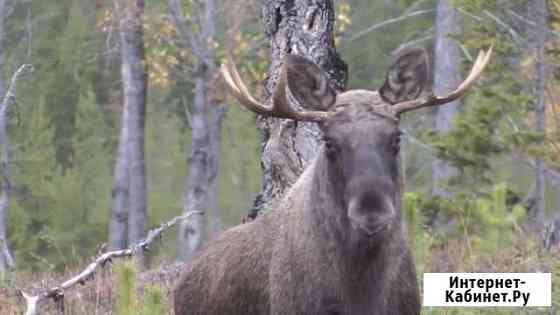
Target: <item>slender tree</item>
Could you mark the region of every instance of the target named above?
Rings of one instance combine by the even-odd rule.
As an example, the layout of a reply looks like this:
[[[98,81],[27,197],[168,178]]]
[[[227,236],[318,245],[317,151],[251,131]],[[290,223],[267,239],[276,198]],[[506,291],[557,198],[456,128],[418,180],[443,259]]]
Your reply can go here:
[[[266,84],[266,92],[267,100],[271,97],[279,78],[285,55],[290,54],[302,55],[312,60],[328,73],[329,80],[332,87],[338,91],[344,90],[347,82],[347,66],[340,57],[335,48],[333,31],[335,18],[335,14],[332,0],[319,0],[315,1],[297,0],[293,1],[279,0],[264,0],[263,5],[263,24],[265,33],[269,40],[271,47],[269,74]],[[259,117],[258,126],[262,135],[262,153],[261,160],[263,168],[263,174],[261,191],[249,213],[249,218],[255,218],[261,210],[274,206],[277,201],[282,198],[287,190],[297,179],[307,164],[316,154],[322,137],[321,132],[315,124],[309,123],[298,123],[286,120]]]
[[[460,13],[454,8],[452,0],[440,0],[437,5],[436,24],[436,36],[434,54],[434,89],[436,93],[441,94],[448,92],[457,86],[461,79],[460,66],[461,68],[461,52],[458,41],[452,38],[453,35],[458,35],[462,29],[462,21]],[[444,197],[449,197],[449,193],[445,187],[445,181],[456,174],[456,170],[446,161],[435,159],[432,163],[433,194]],[[437,108],[434,119],[435,121],[435,129],[440,133],[444,133],[452,128],[453,119],[456,114],[459,107],[460,99],[453,102]]]
[[[127,203],[129,195],[129,175],[127,146],[128,138],[128,126],[125,122],[129,120],[129,113],[124,107],[122,113],[118,150],[114,173],[113,201],[109,226],[109,245],[111,249],[122,249],[127,247],[127,228],[128,216]]]
[[[115,178],[114,205],[110,227],[110,245],[114,248],[124,248],[127,243],[132,244],[140,241],[145,237],[147,221],[147,205],[144,151],[145,122],[147,87],[147,75],[143,36],[143,27],[142,22],[144,6],[144,1],[140,0],[131,1],[127,0],[116,2],[117,10],[120,14],[119,29],[121,56],[121,66],[122,84],[124,101],[120,136],[119,141],[119,149],[115,171]],[[145,255],[140,255],[139,260],[140,266],[144,267],[147,263]],[[126,222],[126,213],[128,208],[128,222]]]
[[[129,209],[128,222],[128,239],[131,244],[139,242],[146,237],[147,217],[147,204],[146,181],[144,152],[145,148],[145,123],[147,87],[147,75],[143,36],[143,20],[144,0],[137,0],[129,4],[119,27],[122,58],[122,68],[124,107],[128,109],[129,128],[128,132],[129,180],[129,196],[128,205]],[[142,255],[140,259],[145,266],[145,260]]]
[[[546,0],[533,0],[531,3],[534,19],[536,23],[535,31],[536,45],[535,47],[536,51],[535,87],[536,105],[535,109],[536,117],[536,132],[544,134],[546,130],[546,81],[547,69],[545,57],[546,57],[546,47],[547,35],[549,31],[548,20],[548,10]],[[532,224],[535,232],[541,234],[543,230],[545,219],[546,201],[545,197],[546,189],[546,168],[545,161],[538,157],[535,162],[535,206],[532,215]],[[544,145],[543,140],[539,144]]]
[[[222,129],[223,121],[227,113],[227,107],[223,104],[217,106],[213,106],[211,110],[212,114],[209,127],[210,129],[209,138],[210,142],[209,159],[209,168],[208,181],[209,185],[208,208],[210,211],[210,236],[215,237],[222,231],[222,224],[220,204],[220,180]]]
[[[182,13],[180,0],[169,0],[169,5],[172,17],[181,37],[181,42],[185,48],[189,48],[195,59],[197,64],[192,74],[195,82],[195,88],[194,105],[191,114],[191,152],[189,170],[185,185],[184,200],[184,212],[194,211],[207,211],[209,204],[209,180],[211,175],[218,181],[217,173],[210,173],[210,156],[211,126],[209,120],[209,111],[215,111],[216,103],[212,93],[213,82],[216,72],[216,54],[215,50],[216,20],[216,4],[214,0],[201,1],[197,20],[200,21],[200,29],[196,31]],[[203,234],[203,218],[201,214],[189,220],[182,223],[179,233],[181,258],[188,260],[201,245]],[[213,160],[214,171],[219,165],[218,160]],[[216,129],[221,123],[221,118],[213,125]],[[213,116],[219,118],[219,113],[215,112]]]

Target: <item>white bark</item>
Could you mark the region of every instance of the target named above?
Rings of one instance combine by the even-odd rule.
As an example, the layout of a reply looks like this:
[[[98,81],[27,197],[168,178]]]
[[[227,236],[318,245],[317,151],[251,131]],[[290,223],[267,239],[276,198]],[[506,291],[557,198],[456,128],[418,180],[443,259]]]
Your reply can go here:
[[[209,208],[209,181],[211,176],[210,171],[210,162],[215,166],[219,167],[219,155],[211,158],[210,137],[211,129],[208,115],[209,109],[216,107],[214,98],[211,94],[216,59],[213,45],[215,40],[216,4],[214,0],[200,1],[201,8],[199,13],[200,31],[196,34],[189,24],[181,11],[181,5],[179,0],[169,0],[169,6],[173,20],[179,32],[184,48],[190,48],[198,63],[197,68],[193,74],[195,81],[195,96],[193,110],[191,114],[192,139],[191,144],[191,154],[189,172],[185,185],[184,200],[184,211],[194,210],[205,211]],[[189,260],[202,244],[204,223],[201,216],[181,225],[179,234],[181,259]],[[212,186],[216,192],[218,186]]]
[[[336,51],[334,37],[334,26],[335,16],[333,0],[317,0],[313,1],[301,0],[290,1],[280,0],[263,0],[262,5],[262,20],[265,33],[271,46],[269,71],[265,86],[266,103],[270,101],[281,76],[281,71],[285,56],[289,53],[305,56],[326,72],[331,86],[337,93],[346,89],[348,67]],[[297,180],[310,161],[315,157],[322,142],[322,132],[316,124],[297,122],[267,117],[258,117],[257,124],[262,136],[261,153],[262,176],[260,193],[255,199],[253,206],[248,215],[248,219],[255,219],[261,211],[275,208],[288,190]],[[304,104],[294,104],[297,110],[306,109]]]
[[[545,106],[546,72],[545,48],[548,31],[548,16],[546,0],[534,0],[532,2],[536,24],[535,32],[536,34],[536,71],[535,90],[537,101],[535,110],[536,114],[536,131],[543,134],[546,132],[546,110]],[[532,221],[533,227],[536,233],[541,234],[543,230],[545,219],[546,201],[545,197],[546,185],[546,173],[545,164],[542,159],[536,159],[535,182],[536,180],[535,191],[535,208],[532,217]]]
[[[144,151],[145,127],[145,115],[147,88],[147,75],[144,49],[142,20],[143,16],[143,3],[137,0],[136,4],[129,4],[126,8],[121,19],[119,33],[120,33],[121,55],[122,62],[121,66],[123,87],[124,105],[124,111],[128,114],[124,122],[128,130],[127,145],[127,150],[129,172],[128,219],[128,240],[130,244],[136,244],[146,236],[147,216],[147,206],[146,183]],[[146,255],[138,254],[139,267],[145,268],[147,264]]]
[[[191,147],[191,154],[189,174],[186,180],[184,196],[184,211],[188,211],[192,209],[205,212],[207,210],[208,190],[208,162],[209,138],[208,115],[204,97],[207,86],[205,78],[197,78],[195,95],[194,108],[191,117],[192,136]],[[195,217],[191,221],[183,223],[180,228],[180,246],[181,256],[183,260],[190,260],[201,244],[204,223],[202,217]]]
[[[222,131],[222,126],[223,120],[227,112],[227,105],[221,105],[212,107],[212,117],[210,123],[210,138],[209,165],[209,184],[208,207],[210,214],[209,222],[210,226],[210,237],[214,238],[218,236],[222,229],[222,225],[220,203],[220,178]]]
[[[129,175],[127,147],[128,139],[128,128],[129,114],[127,108],[123,107],[119,140],[118,154],[115,166],[114,177],[113,204],[109,226],[109,245],[111,249],[122,249],[127,247],[127,227],[128,215],[127,202],[129,194]]]

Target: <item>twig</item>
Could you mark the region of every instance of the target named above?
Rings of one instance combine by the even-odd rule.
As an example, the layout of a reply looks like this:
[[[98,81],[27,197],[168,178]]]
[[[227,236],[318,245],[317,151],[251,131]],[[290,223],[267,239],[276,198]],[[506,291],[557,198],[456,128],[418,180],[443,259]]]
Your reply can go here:
[[[524,23],[530,26],[536,27],[536,23],[518,14],[514,11],[510,9],[507,9],[506,12],[507,13],[511,16]],[[549,29],[548,32],[553,35],[557,37],[560,37],[560,32],[556,31],[552,29]]]
[[[363,30],[358,32],[353,36],[349,38],[347,42],[351,42],[371,32],[381,28],[387,25],[395,23],[414,17],[434,12],[437,10],[433,9],[429,9],[427,10],[420,10],[409,13],[398,17],[386,20],[377,24],[371,26]]]
[[[420,43],[433,39],[434,35],[432,34],[430,34],[430,35],[409,41],[401,44],[396,50],[396,51],[400,51],[409,47],[413,47],[419,44]]]
[[[468,12],[462,8],[457,8],[458,11],[464,15],[469,17],[473,19],[478,22],[483,22],[484,20],[485,19],[481,17]]]
[[[0,110],[5,111],[10,104],[15,98],[15,94],[17,83],[17,82],[21,76],[30,73],[34,71],[34,67],[32,65],[28,64],[22,64],[18,69],[13,75],[11,79],[11,82],[8,90],[5,95],[1,105]]]
[[[169,7],[173,21],[179,32],[183,46],[185,47],[190,46],[193,53],[198,58],[203,58],[204,56],[202,49],[202,45],[199,39],[194,36],[192,28],[182,12],[181,6],[181,2],[177,0],[169,0]]]
[[[81,272],[77,275],[57,286],[51,288],[37,295],[29,295],[20,289],[18,290],[26,302],[26,311],[25,315],[39,315],[39,304],[48,299],[52,299],[58,303],[63,303],[64,291],[78,284],[85,284],[86,281],[93,279],[96,271],[99,267],[103,267],[115,258],[130,257],[135,255],[140,252],[148,251],[150,244],[166,230],[175,225],[180,221],[186,220],[194,215],[203,215],[202,211],[190,211],[183,215],[174,218],[166,223],[161,224],[158,228],[151,230],[143,241],[126,249],[111,251],[100,255]]]
[[[493,14],[489,11],[487,10],[483,10],[483,13],[487,16],[497,24],[509,32],[512,38],[516,43],[518,47],[522,47],[522,45],[521,41],[523,40],[521,37],[513,28]]]

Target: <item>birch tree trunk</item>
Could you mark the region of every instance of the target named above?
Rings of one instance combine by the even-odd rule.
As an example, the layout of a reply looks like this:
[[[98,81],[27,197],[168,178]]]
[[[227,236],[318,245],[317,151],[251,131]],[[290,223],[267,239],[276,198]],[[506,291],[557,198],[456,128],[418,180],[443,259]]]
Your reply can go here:
[[[227,112],[227,105],[218,105],[220,106],[215,106],[210,110],[213,112],[210,121],[210,140],[209,169],[209,176],[208,181],[209,185],[208,206],[210,213],[210,224],[209,233],[211,238],[214,238],[218,236],[222,229],[222,224],[220,204],[220,178],[222,129],[223,121]]]
[[[344,90],[347,82],[347,66],[336,52],[333,33],[335,16],[332,0],[264,0],[263,5],[263,20],[264,30],[271,44],[269,76],[266,85],[266,94],[269,101],[278,81],[285,54],[293,54],[302,55],[312,60],[327,72],[332,87],[338,91]],[[270,118],[258,117],[258,126],[262,135],[262,151],[261,160],[263,168],[263,174],[261,191],[249,213],[249,218],[255,218],[261,210],[273,208],[291,186],[298,178],[307,164],[316,154],[322,138],[321,132],[315,124]]]
[[[127,149],[128,145],[128,129],[129,113],[128,108],[123,107],[121,119],[121,125],[119,138],[118,153],[115,166],[114,174],[113,205],[109,225],[109,232],[108,241],[110,250],[117,250],[127,248],[127,236],[128,214],[127,203],[129,195],[129,170],[128,153]]]
[[[450,37],[453,35],[460,34],[462,30],[462,21],[460,13],[454,8],[452,0],[440,0],[437,6],[436,29],[436,40],[434,52],[434,89],[437,95],[441,95],[452,91],[461,81],[461,51],[457,40]],[[450,197],[448,190],[445,188],[447,180],[457,174],[456,170],[445,161],[435,159],[432,163],[432,181],[433,185],[432,190],[433,194],[442,197]],[[445,133],[452,128],[453,119],[458,110],[461,101],[457,100],[448,104],[436,108],[435,116],[435,128],[440,133]]]
[[[213,81],[216,70],[215,42],[216,4],[214,0],[201,1],[199,15],[200,29],[197,33],[187,21],[181,11],[181,2],[177,0],[169,0],[169,6],[175,24],[180,34],[184,47],[190,48],[198,63],[197,67],[192,75],[195,79],[195,91],[194,106],[191,116],[192,139],[191,144],[191,154],[189,170],[185,185],[184,200],[184,213],[196,210],[204,212],[209,208],[209,191],[211,142],[210,135],[212,127],[221,130],[221,126],[210,126],[209,119],[209,110],[214,111],[217,106],[212,92],[213,88]],[[180,247],[180,255],[183,260],[189,260],[199,248],[202,242],[204,229],[203,215],[198,215],[182,223],[179,231]],[[212,157],[212,165],[219,167],[219,155]],[[218,123],[221,125],[221,118]],[[218,185],[212,188],[217,189]]]
[[[547,68],[546,67],[545,53],[548,30],[548,13],[546,0],[533,0],[531,4],[536,25],[535,31],[536,39],[536,70],[535,90],[537,101],[535,109],[536,117],[536,132],[544,134],[546,131],[546,111],[545,104],[546,100],[545,96]],[[546,185],[546,167],[543,160],[537,158],[535,172],[535,205],[531,220],[532,226],[535,232],[540,235],[543,233],[543,229],[545,222],[546,201],[545,197]]]
[[[146,184],[144,152],[146,98],[147,92],[147,76],[143,37],[142,22],[144,5],[143,1],[136,1],[128,4],[122,16],[119,27],[122,65],[121,67],[122,75],[124,103],[124,110],[127,114],[124,123],[127,129],[125,134],[127,147],[125,147],[129,171],[128,218],[128,240],[130,244],[134,244],[145,238],[147,221],[147,207]],[[145,255],[139,255],[138,260],[141,268],[147,266],[147,260]]]
[[[194,109],[191,115],[192,138],[191,145],[191,154],[189,174],[185,183],[184,204],[184,212],[193,211],[206,211],[207,207],[208,191],[208,165],[209,143],[209,132],[207,108],[205,102],[205,92],[207,88],[206,81],[203,76],[196,79]],[[202,241],[203,226],[204,223],[202,215],[193,216],[190,221],[183,222],[180,227],[180,247],[182,259],[188,261],[199,248]]]

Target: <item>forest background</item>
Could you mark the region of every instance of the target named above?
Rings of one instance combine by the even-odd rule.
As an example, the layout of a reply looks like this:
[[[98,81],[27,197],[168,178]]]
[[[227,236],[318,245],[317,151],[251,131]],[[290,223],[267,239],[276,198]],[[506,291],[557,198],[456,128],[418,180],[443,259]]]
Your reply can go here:
[[[119,218],[119,162],[123,130],[124,78],[121,69],[125,55],[119,32],[130,1],[89,0],[25,1],[0,0],[0,96],[16,82],[15,97],[5,99],[6,111],[0,127],[3,192],[8,204],[0,204],[0,289],[45,287],[84,267],[103,246],[122,249],[140,239],[144,232],[187,210],[203,210],[207,214],[199,227],[201,243],[238,224],[250,213],[261,186],[261,140],[255,115],[241,108],[226,96],[214,73],[230,53],[257,95],[263,95],[269,62],[269,44],[262,26],[261,11],[266,1],[155,0],[135,2],[142,7],[141,29],[147,92],[144,111],[135,116],[145,122],[145,170],[143,198],[144,216],[135,237],[125,226],[120,239],[110,236]],[[405,210],[420,277],[423,272],[552,272],[555,280],[560,272],[560,0],[490,0],[419,0],[377,1],[335,0],[335,41],[341,57],[349,66],[348,87],[374,89],[381,85],[395,50],[424,46],[432,57],[436,91],[464,76],[478,50],[494,45],[495,55],[480,82],[461,102],[406,115],[403,125],[403,155],[406,183]],[[184,232],[172,231],[155,247],[140,269],[157,270],[189,255]],[[193,196],[197,158],[201,147],[208,154],[203,160],[204,201]],[[548,314],[560,305],[560,282],[554,280],[553,309],[536,310],[530,314]],[[120,293],[108,301],[104,309],[124,313]],[[432,309],[425,314],[479,314],[475,311]],[[165,292],[169,287],[155,281],[162,291],[162,309],[170,310]],[[33,69],[10,81],[22,64],[31,64]],[[125,266],[117,282],[130,284]],[[518,310],[494,310],[495,314],[530,313]],[[123,203],[121,211],[134,215],[132,204]],[[204,98],[196,93],[201,84],[207,84]],[[126,185],[135,185],[133,173]]]

